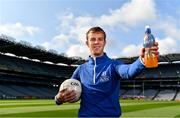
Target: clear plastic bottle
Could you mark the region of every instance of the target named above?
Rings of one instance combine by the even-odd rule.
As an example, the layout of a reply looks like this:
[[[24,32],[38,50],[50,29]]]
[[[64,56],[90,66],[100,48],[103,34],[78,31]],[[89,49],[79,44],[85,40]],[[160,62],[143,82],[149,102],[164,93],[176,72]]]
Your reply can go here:
[[[143,45],[145,49],[145,53],[144,62],[146,67],[149,68],[154,68],[158,66],[158,57],[157,59],[156,55],[153,54],[150,49],[154,44],[155,43],[155,39],[153,35],[151,34],[151,30],[149,26],[146,26],[145,28],[145,32],[144,41]]]

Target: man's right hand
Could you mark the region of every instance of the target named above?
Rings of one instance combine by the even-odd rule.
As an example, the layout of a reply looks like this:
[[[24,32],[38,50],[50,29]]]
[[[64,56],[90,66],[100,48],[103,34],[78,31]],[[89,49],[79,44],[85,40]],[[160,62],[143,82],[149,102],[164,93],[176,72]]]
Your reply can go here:
[[[63,103],[67,102],[72,103],[75,98],[76,98],[76,92],[75,94],[74,90],[63,89],[61,92],[60,90],[56,96],[56,99],[62,103]]]
[[[154,46],[153,45],[150,49],[153,54],[156,55],[157,59],[159,58],[159,54],[158,49],[159,51],[158,42],[156,42],[155,41]],[[141,51],[140,56],[144,64],[145,51],[145,48],[142,48]]]

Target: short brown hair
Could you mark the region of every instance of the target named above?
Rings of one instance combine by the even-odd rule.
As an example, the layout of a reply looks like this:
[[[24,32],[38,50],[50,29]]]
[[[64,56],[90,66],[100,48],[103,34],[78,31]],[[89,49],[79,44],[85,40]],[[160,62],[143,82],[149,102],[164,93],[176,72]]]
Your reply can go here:
[[[93,27],[89,29],[86,34],[86,38],[88,41],[88,34],[91,32],[95,33],[96,32],[102,32],[104,35],[104,39],[106,39],[106,34],[104,30],[100,27]]]

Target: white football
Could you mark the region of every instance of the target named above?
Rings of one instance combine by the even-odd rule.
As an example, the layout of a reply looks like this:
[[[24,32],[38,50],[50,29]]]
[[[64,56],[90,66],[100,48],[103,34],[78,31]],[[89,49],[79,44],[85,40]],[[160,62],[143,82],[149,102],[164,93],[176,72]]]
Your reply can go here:
[[[72,91],[70,90],[74,90],[76,94],[76,98],[71,102],[75,102],[79,100],[81,95],[82,89],[80,81],[79,81],[75,79],[68,79],[66,80],[62,83],[60,87],[60,91],[66,89]]]

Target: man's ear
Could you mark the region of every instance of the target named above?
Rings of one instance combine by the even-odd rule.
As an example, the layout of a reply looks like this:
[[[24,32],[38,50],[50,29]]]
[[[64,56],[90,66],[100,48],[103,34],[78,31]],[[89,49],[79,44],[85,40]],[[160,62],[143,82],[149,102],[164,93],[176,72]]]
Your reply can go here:
[[[89,47],[88,41],[86,39],[86,45]]]

